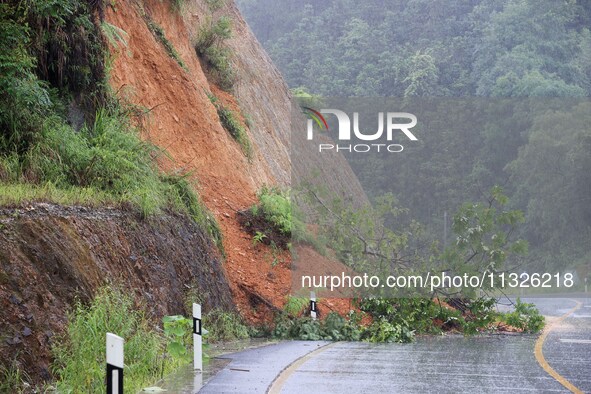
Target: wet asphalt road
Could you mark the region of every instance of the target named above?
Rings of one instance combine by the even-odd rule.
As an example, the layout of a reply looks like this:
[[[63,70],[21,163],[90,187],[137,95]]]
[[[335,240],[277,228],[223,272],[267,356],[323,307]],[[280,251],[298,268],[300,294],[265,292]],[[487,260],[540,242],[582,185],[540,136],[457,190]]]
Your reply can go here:
[[[558,380],[548,374],[537,361],[534,352],[537,335],[498,335],[467,337],[449,336],[419,338],[413,344],[378,344],[341,342],[329,345],[325,342],[287,342],[225,356],[231,361],[201,389],[200,393],[266,393],[271,387],[271,392],[292,393],[480,393],[570,392]],[[523,301],[535,303],[552,326],[542,346],[543,354],[549,366],[555,370],[562,379],[566,379],[582,392],[591,393],[591,299],[579,299],[580,307],[567,318],[557,323],[557,319],[578,304],[573,300],[559,299],[531,299]]]
[[[582,303],[580,308],[570,315],[566,320],[552,327],[543,347],[544,355],[549,365],[561,375],[582,391],[586,393],[591,393],[591,298],[577,300]],[[566,308],[573,305],[572,301],[565,307],[565,300],[548,300],[544,303],[539,303],[541,312],[550,314],[551,310],[545,308],[555,309],[553,316],[564,313]],[[547,318],[550,323],[552,318]]]
[[[199,393],[265,393],[275,378],[289,365],[294,361],[319,348],[328,344],[328,342],[320,341],[289,341],[229,355],[223,358],[230,358],[231,362],[200,390]]]

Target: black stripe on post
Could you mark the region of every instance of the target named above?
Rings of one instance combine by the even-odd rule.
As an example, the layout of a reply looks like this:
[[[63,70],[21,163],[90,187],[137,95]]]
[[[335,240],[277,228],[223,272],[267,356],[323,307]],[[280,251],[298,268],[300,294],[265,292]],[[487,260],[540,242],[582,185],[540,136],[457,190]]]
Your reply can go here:
[[[117,392],[123,394],[123,368],[117,367],[107,363],[107,394],[111,394],[114,393],[114,387],[118,388]],[[117,370],[118,372],[118,378],[117,382],[113,382],[113,372]]]
[[[311,300],[310,303],[310,310],[313,312],[317,312],[316,303],[316,301]]]
[[[201,320],[202,319],[193,318],[193,333],[195,334],[202,335]]]

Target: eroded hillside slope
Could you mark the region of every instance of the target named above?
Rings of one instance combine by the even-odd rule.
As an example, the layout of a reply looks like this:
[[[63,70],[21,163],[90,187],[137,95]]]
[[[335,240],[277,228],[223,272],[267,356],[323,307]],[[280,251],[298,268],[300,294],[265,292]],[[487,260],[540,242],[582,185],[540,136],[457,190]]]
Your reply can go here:
[[[16,358],[33,381],[38,383],[50,378],[51,345],[64,330],[68,314],[77,299],[86,303],[93,297],[97,289],[105,284],[105,280],[129,290],[156,317],[184,313],[185,293],[192,287],[202,296],[207,308],[233,309],[230,291],[220,260],[213,251],[213,247],[206,234],[192,220],[180,215],[163,215],[147,221],[130,212],[106,208],[63,207],[42,203],[20,208],[5,208],[0,210],[0,299],[2,342],[0,346],[0,358],[7,362]]]
[[[167,152],[158,156],[158,163],[166,173],[189,174],[203,201],[219,222],[223,235],[225,258],[219,255],[201,227],[187,217],[170,214],[141,218],[136,211],[119,208],[64,207],[26,201],[0,210],[0,359],[8,365],[13,359],[35,384],[50,379],[51,345],[57,335],[62,334],[76,297],[85,303],[91,299],[98,288],[106,283],[119,283],[131,290],[138,302],[145,302],[155,321],[165,315],[183,313],[184,291],[195,285],[205,296],[206,308],[236,309],[251,323],[267,323],[284,304],[291,288],[291,253],[275,251],[264,245],[253,243],[253,237],[240,226],[239,213],[257,202],[257,192],[265,185],[290,186],[291,98],[285,82],[258,43],[233,4],[229,3],[218,12],[231,18],[233,35],[225,44],[233,51],[232,66],[236,75],[236,83],[229,93],[210,81],[194,47],[193,38],[198,28],[210,15],[205,0],[186,1],[181,11],[174,9],[173,2],[154,0],[121,0],[105,4],[104,21],[96,16],[111,47],[107,66],[112,92],[123,102],[134,104],[136,110],[147,113],[137,118],[142,138],[149,140]],[[325,163],[310,163],[311,167],[321,168],[329,182],[359,200],[365,201],[364,194],[346,162],[340,156],[332,157]],[[238,143],[222,125],[211,95],[238,115],[252,145],[252,154],[249,158]],[[347,300],[326,301],[321,307],[346,312],[352,307]],[[327,270],[339,270],[340,264],[326,260]],[[317,254],[310,247],[300,254]],[[170,55],[171,47],[179,56]]]
[[[236,213],[256,203],[256,193],[264,185],[288,186],[290,182],[290,157],[291,96],[285,82],[244,21],[233,3],[229,2],[219,13],[231,17],[233,37],[226,42],[233,52],[233,66],[237,79],[231,93],[224,92],[209,80],[192,43],[199,26],[209,18],[206,2],[202,0],[187,2],[181,12],[175,12],[167,2],[149,0],[140,4],[132,1],[122,1],[107,10],[106,20],[128,34],[127,45],[111,48],[116,55],[111,74],[111,83],[114,90],[125,93],[128,99],[149,109],[145,137],[170,152],[171,160],[163,163],[166,168],[180,168],[191,173],[208,208],[212,210],[221,225],[227,257],[225,265],[238,308],[250,321],[261,321],[273,307],[281,307],[290,289],[290,255],[284,254],[272,265],[275,260],[267,248],[253,245],[251,236],[242,230]],[[226,105],[249,118],[248,135],[254,146],[253,158],[249,161],[242,153],[239,146],[224,129],[208,96],[212,93]],[[347,164],[338,156],[319,168],[328,168],[331,182],[339,182],[353,197],[364,200],[365,196]],[[169,55],[147,27],[145,15],[160,26],[186,66],[186,70]]]

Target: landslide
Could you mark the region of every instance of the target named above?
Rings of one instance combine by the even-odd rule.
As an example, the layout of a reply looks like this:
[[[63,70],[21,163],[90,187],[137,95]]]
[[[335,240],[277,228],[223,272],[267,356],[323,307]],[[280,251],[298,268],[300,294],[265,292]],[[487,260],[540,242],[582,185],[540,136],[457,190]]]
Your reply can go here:
[[[50,344],[66,328],[67,316],[76,299],[86,303],[107,280],[118,284],[133,292],[138,303],[145,304],[155,320],[164,315],[183,313],[184,292],[194,285],[204,294],[206,308],[237,309],[251,323],[268,322],[275,311],[283,307],[291,288],[291,255],[287,252],[274,252],[266,246],[253,244],[252,236],[240,226],[238,214],[256,203],[256,193],[264,185],[289,186],[291,181],[291,97],[285,82],[257,41],[232,2],[221,11],[232,19],[233,36],[227,43],[234,53],[233,66],[238,79],[231,93],[224,91],[209,80],[192,43],[196,31],[208,16],[205,0],[186,2],[181,13],[175,10],[171,1],[150,0],[140,1],[123,0],[105,4],[103,24],[123,38],[114,43],[110,40],[109,81],[112,90],[122,101],[137,105],[148,114],[141,119],[142,137],[167,151],[158,157],[160,167],[167,172],[189,172],[203,201],[215,216],[223,233],[225,257],[220,256],[201,228],[188,218],[171,213],[145,219],[126,209],[70,207],[36,203],[0,208],[0,364],[9,364],[14,358],[36,383],[50,378]],[[347,192],[352,199],[366,201],[363,192],[346,162],[340,156],[312,166],[323,169],[327,182]],[[210,97],[211,93],[240,116],[239,120],[246,129],[254,150],[250,161],[222,125]],[[349,300],[332,300],[321,306],[322,314],[334,309],[344,314],[352,307]],[[180,59],[171,58],[166,47],[148,26],[148,22],[158,25]],[[327,269],[331,272],[339,270],[338,262],[326,261]],[[308,247],[305,253],[316,254]]]
[[[110,80],[114,92],[124,92],[130,101],[149,109],[146,138],[169,152],[171,160],[161,163],[164,168],[181,168],[190,172],[199,185],[199,192],[204,202],[217,218],[223,233],[226,257],[224,264],[237,308],[248,321],[255,323],[270,321],[272,311],[282,308],[291,289],[290,256],[287,252],[275,257],[268,247],[253,245],[252,238],[240,225],[238,212],[256,204],[256,192],[264,185],[290,186],[292,166],[290,162],[292,107],[290,93],[283,79],[244,21],[233,2],[229,2],[219,13],[232,18],[232,38],[225,43],[233,52],[232,66],[238,79],[231,92],[222,91],[207,75],[192,43],[200,25],[207,22],[209,12],[205,0],[186,2],[181,13],[174,11],[169,2],[147,0],[143,2],[121,1],[106,10],[106,21],[127,32],[127,46],[112,46],[114,57]],[[347,163],[339,156],[313,166],[322,170],[327,182],[354,200],[366,201],[366,197]],[[245,116],[250,118],[247,134],[253,145],[253,158],[249,161],[242,153],[239,146],[221,124],[214,106],[207,96],[214,94],[224,105],[241,114],[241,121],[246,127]],[[159,25],[185,65],[185,69],[167,53],[164,47],[150,31],[143,13]]]

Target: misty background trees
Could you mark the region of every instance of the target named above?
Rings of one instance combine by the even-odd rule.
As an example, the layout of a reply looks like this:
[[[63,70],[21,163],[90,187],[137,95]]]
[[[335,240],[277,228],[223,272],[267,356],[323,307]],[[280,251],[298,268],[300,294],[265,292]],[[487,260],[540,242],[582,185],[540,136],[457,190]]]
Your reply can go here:
[[[560,109],[544,108],[541,100],[534,119],[521,116],[526,112],[519,100],[495,105],[494,123],[484,121],[478,129],[449,129],[432,144],[401,158],[395,168],[378,163],[351,163],[370,197],[392,192],[403,207],[409,208],[409,217],[426,223],[434,238],[441,239],[444,212],[452,214],[464,201],[477,200],[494,185],[501,185],[510,197],[510,207],[524,210],[526,219],[522,235],[529,241],[532,257],[550,268],[590,265],[591,217],[591,108],[587,100],[591,92],[591,4],[585,1],[525,0],[400,0],[394,1],[370,0],[362,2],[350,0],[238,0],[238,4],[257,37],[279,67],[291,88],[302,88],[311,93],[324,96],[411,97],[580,98],[559,103]],[[374,181],[384,174],[397,186],[389,188]]]

